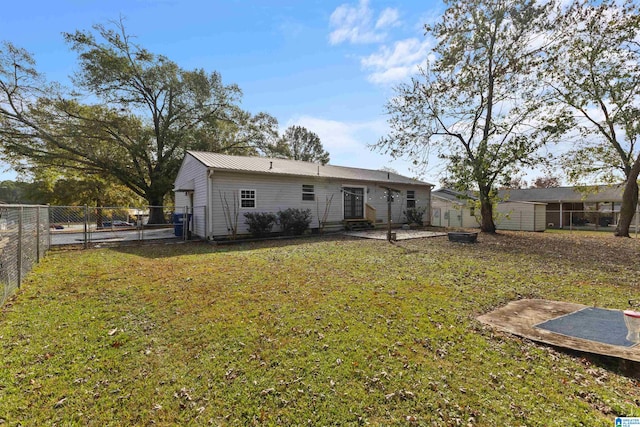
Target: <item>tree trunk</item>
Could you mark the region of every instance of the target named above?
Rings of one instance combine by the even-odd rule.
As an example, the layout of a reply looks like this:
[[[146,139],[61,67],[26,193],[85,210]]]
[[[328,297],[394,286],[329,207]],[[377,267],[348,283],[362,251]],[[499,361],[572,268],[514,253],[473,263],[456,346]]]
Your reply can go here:
[[[620,211],[620,215],[614,236],[623,237],[630,237],[629,230],[631,223],[635,214],[638,201],[638,193],[639,189],[637,181],[640,171],[640,156],[638,156],[633,165],[627,178],[624,189]]]
[[[148,224],[166,224],[166,219],[164,215],[164,208],[162,204],[163,197],[151,197],[148,199],[149,205],[149,217]]]
[[[481,208],[481,231],[489,233],[495,233],[496,229],[495,224],[493,218],[493,204],[488,195],[483,195],[481,190],[480,198]]]

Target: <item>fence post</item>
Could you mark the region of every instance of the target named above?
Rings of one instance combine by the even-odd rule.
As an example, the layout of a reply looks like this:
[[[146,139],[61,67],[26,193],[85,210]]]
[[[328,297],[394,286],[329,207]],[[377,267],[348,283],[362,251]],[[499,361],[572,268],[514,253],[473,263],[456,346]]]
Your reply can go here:
[[[23,219],[24,207],[20,205],[18,224],[18,233],[17,268],[17,285],[19,289],[21,287],[22,273],[22,247],[23,225]]]
[[[84,238],[84,249],[87,249],[88,245],[88,222],[89,218],[88,211],[88,206],[84,204],[84,234],[83,232]]]
[[[36,262],[39,263],[40,261],[40,211],[40,207],[37,207],[36,210]]]
[[[573,229],[573,211],[570,211],[570,231],[574,230]]]

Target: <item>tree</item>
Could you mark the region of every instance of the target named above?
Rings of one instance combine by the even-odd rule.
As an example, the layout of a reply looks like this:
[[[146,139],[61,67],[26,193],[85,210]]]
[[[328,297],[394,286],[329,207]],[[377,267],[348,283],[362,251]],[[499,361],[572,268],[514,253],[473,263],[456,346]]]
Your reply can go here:
[[[511,179],[500,188],[503,189],[522,189],[527,187],[527,181],[525,180],[521,177],[515,177]]]
[[[535,179],[531,188],[555,188],[560,186],[560,179],[557,177],[549,175],[538,177]]]
[[[319,163],[325,166],[329,161],[329,153],[325,151],[318,135],[301,126],[290,126],[285,132],[281,139],[281,154],[285,157],[297,160]]]
[[[390,116],[391,133],[374,146],[396,157],[406,156],[417,164],[424,163],[429,153],[435,153],[446,162],[449,180],[468,187],[472,184],[478,193],[481,207],[481,229],[486,232],[495,232],[493,213],[497,184],[517,175],[521,167],[536,164],[544,160],[538,150],[562,125],[562,117],[544,118],[544,101],[540,96],[534,70],[538,64],[540,43],[536,39],[544,31],[550,5],[538,5],[532,0],[474,0],[466,2],[446,0],[447,8],[439,22],[424,29],[438,42],[433,51],[433,59],[410,84],[399,85],[395,96],[388,101],[385,109]]]
[[[240,153],[255,153],[265,149],[276,134],[277,123],[274,118],[264,113],[253,116],[239,109],[240,89],[234,85],[224,85],[219,72],[207,73],[203,70],[186,71],[164,56],[154,54],[134,43],[121,22],[110,28],[100,25],[94,26],[94,32],[80,31],[63,35],[71,47],[78,54],[79,68],[73,79],[74,91],[66,94],[58,85],[47,84],[35,68],[35,60],[25,51],[5,42],[0,56],[0,140],[5,157],[16,163],[28,163],[33,169],[41,166],[75,170],[85,174],[113,179],[145,199],[150,206],[150,223],[164,222],[162,207],[165,196],[171,191],[174,179],[187,149]],[[83,104],[84,99],[95,100],[93,105]]]
[[[622,174],[625,184],[616,235],[629,237],[629,230],[638,202],[638,187],[637,180],[640,173],[640,150],[637,143],[640,132],[640,26],[640,7],[632,1],[627,1],[622,4],[613,0],[598,1],[581,0],[573,2],[560,17],[557,26],[560,36],[550,51],[546,77],[553,90],[555,101],[566,107],[576,115],[576,122],[582,138],[563,160],[572,180],[596,176],[607,181],[618,181]]]

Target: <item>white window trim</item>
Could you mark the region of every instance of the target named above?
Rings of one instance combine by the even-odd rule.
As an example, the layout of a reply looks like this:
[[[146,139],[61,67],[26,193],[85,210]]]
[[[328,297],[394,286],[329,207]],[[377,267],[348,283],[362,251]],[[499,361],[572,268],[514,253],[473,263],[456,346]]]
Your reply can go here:
[[[253,189],[248,189],[244,188],[238,190],[238,198],[239,208],[242,209],[257,209],[258,204],[257,203],[257,190]],[[254,195],[253,199],[243,199],[242,197],[242,193],[243,191],[248,192],[253,192]],[[254,206],[252,207],[248,207],[242,206],[242,201],[244,200],[253,200],[254,202]]]
[[[302,197],[301,195],[302,201],[303,202],[314,202],[316,201],[316,197],[315,184],[303,184],[301,185],[302,193]],[[313,195],[313,199],[311,200],[305,200],[304,197],[305,194],[309,195],[309,194]],[[306,186],[312,187],[313,191],[311,192],[305,192],[304,189],[305,185]]]
[[[414,206],[412,207],[415,208],[417,207],[417,197],[416,190],[407,190],[406,195],[406,203],[408,207],[409,201],[413,201]],[[409,192],[412,191],[413,193],[413,197],[409,198]]]

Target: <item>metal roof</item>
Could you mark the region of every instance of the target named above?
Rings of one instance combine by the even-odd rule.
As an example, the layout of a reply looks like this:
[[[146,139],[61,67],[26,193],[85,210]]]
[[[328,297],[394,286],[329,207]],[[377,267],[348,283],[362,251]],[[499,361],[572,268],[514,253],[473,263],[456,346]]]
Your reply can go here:
[[[467,191],[466,194],[464,193],[449,189],[443,188],[432,192],[432,196],[459,204],[465,204],[467,200],[477,200],[477,198],[471,191]]]
[[[523,189],[509,189],[499,191],[499,197],[509,201],[522,201],[552,203],[557,203],[562,202],[566,203],[599,202],[622,202],[623,185],[614,185],[610,186],[604,185],[595,185],[593,186],[569,187],[539,188]]]
[[[217,170],[258,173],[265,174],[316,177],[375,182],[381,184],[388,183],[433,186],[428,183],[387,171],[365,169],[330,165],[322,165],[314,163],[287,159],[228,155],[208,152],[188,151],[187,153],[209,168]]]

